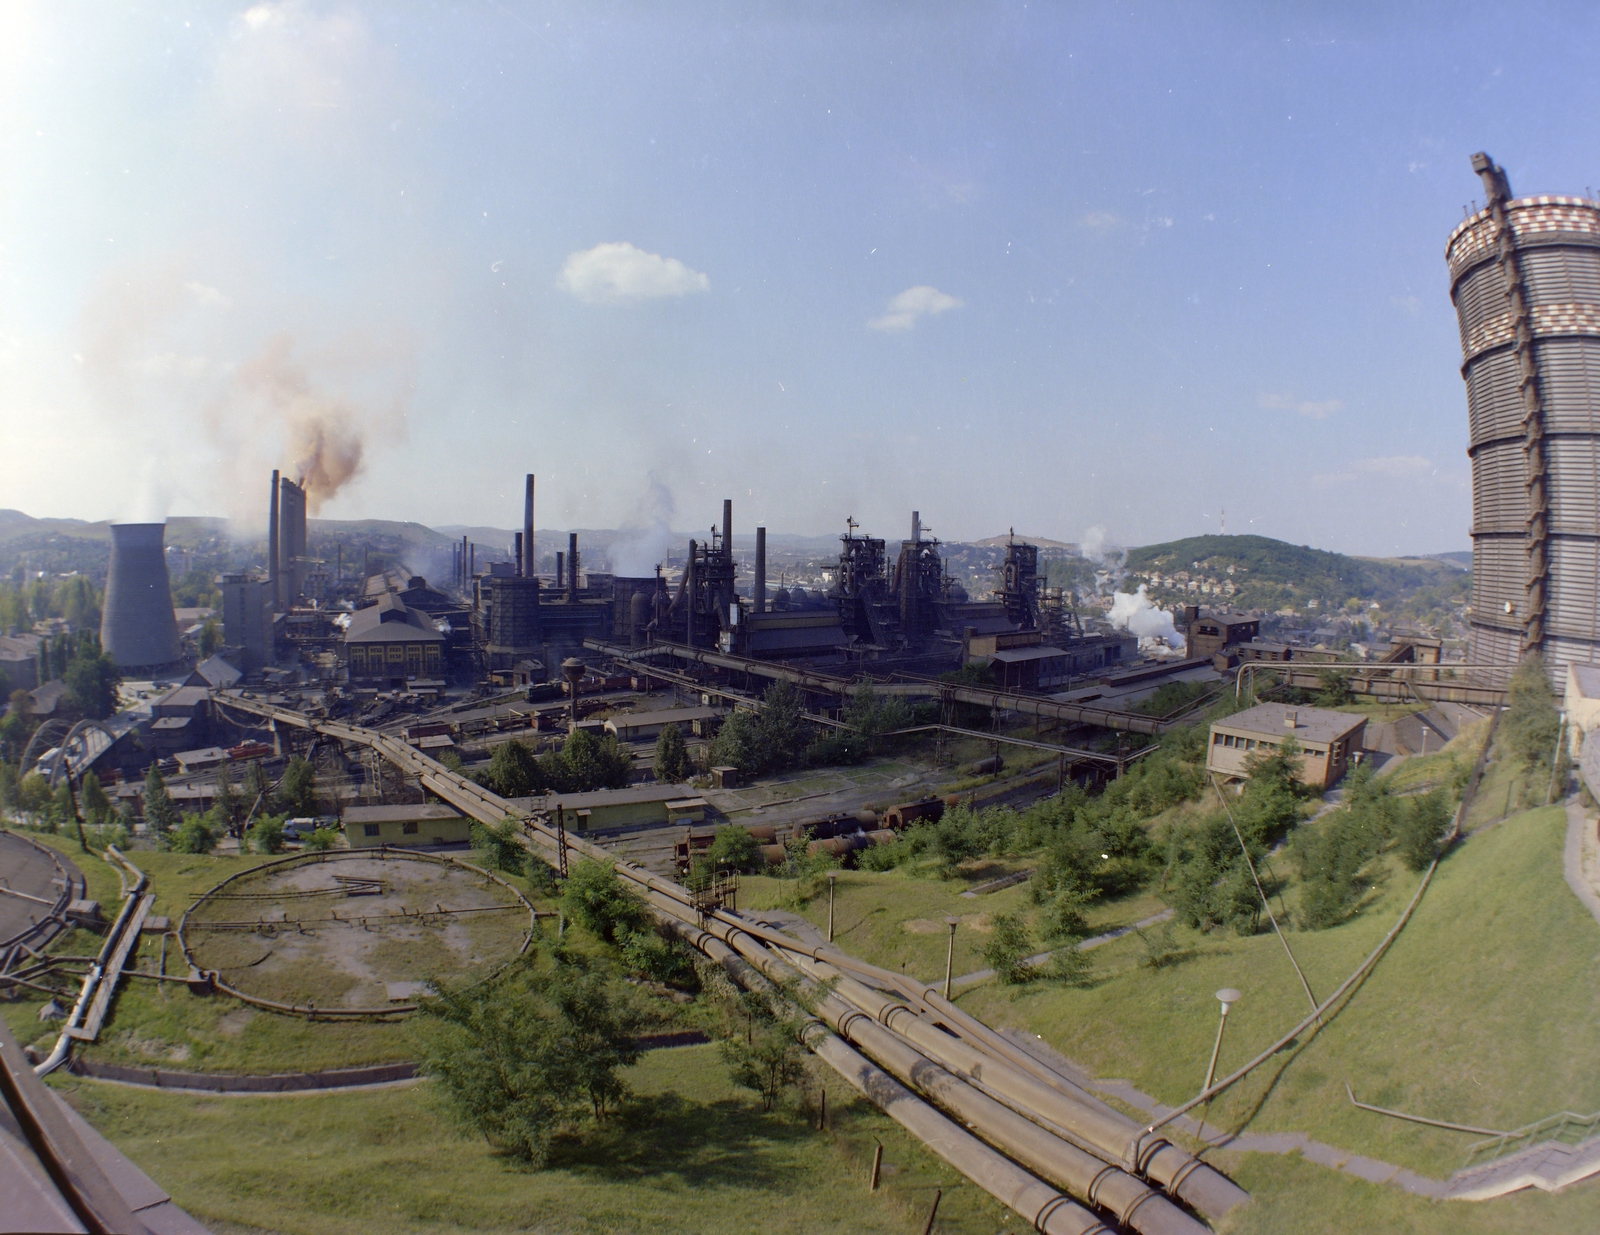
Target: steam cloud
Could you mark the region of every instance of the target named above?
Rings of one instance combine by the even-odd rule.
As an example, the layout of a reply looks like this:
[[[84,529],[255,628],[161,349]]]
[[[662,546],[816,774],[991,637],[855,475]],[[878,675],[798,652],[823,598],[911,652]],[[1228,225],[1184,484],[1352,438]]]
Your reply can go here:
[[[1185,639],[1176,629],[1171,611],[1156,607],[1146,594],[1146,585],[1140,584],[1136,593],[1113,592],[1113,604],[1108,617],[1114,627],[1125,629],[1139,638],[1142,644],[1146,641],[1164,641],[1168,647],[1182,651],[1185,647]]]
[[[653,574],[656,565],[666,559],[671,547],[670,520],[674,512],[675,505],[671,492],[657,474],[650,473],[648,492],[630,521],[643,526],[614,543],[610,552],[613,572],[622,577],[645,578]]]

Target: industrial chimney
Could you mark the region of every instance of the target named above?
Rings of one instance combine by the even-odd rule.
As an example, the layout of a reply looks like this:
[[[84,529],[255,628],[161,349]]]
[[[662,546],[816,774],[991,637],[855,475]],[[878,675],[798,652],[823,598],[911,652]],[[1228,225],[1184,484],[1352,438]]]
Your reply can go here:
[[[766,530],[763,524],[756,527],[756,539],[753,596],[753,609],[756,614],[766,613]]]
[[[101,647],[123,669],[158,669],[178,662],[181,652],[164,551],[164,523],[143,523],[139,524],[115,524],[110,527],[112,545],[101,627]]]
[[[527,474],[525,478],[525,493],[522,548],[523,556],[519,564],[519,574],[531,578],[536,574],[536,557],[534,549],[534,522],[535,478],[534,474]]]

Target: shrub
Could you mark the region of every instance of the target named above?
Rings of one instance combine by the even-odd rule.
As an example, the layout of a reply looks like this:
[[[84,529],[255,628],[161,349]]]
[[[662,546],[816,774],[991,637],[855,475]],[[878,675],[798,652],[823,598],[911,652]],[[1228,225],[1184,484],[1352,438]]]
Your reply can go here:
[[[172,853],[203,854],[211,852],[218,838],[207,817],[199,814],[186,814],[179,825],[167,834],[167,847]]]
[[[282,851],[283,845],[285,816],[275,815],[264,815],[259,817],[249,830],[248,837],[250,849],[260,854],[276,854]]]
[[[654,919],[642,901],[622,884],[611,865],[591,859],[584,859],[572,866],[562,894],[562,904],[568,919],[580,925],[608,943],[618,943],[625,935],[652,933]]]
[[[516,818],[508,817],[492,827],[477,823],[471,824],[470,835],[472,847],[482,853],[485,866],[514,875],[524,875],[529,854],[520,841],[521,825]]]
[[[340,837],[338,829],[319,827],[303,837],[303,848],[308,851],[321,852],[334,848]]]
[[[1036,975],[1034,968],[1023,963],[1032,951],[1032,943],[1027,930],[1019,915],[999,915],[993,921],[991,934],[983,949],[984,960],[994,971],[997,978],[1002,984],[1011,985],[1021,983]]]
[[[707,864],[713,869],[723,868],[744,872],[764,871],[765,865],[760,844],[747,829],[739,825],[731,825],[718,830],[706,855]]]
[[[1397,849],[1403,862],[1412,872],[1421,872],[1438,856],[1440,841],[1450,822],[1452,812],[1445,792],[1440,788],[1428,793],[1409,799],[1399,824]]]
[[[487,767],[474,778],[500,797],[513,798],[527,796],[543,791],[548,785],[539,762],[522,742],[512,739],[498,745],[492,754]]]
[[[308,760],[300,756],[294,756],[289,760],[276,792],[278,808],[293,817],[310,816],[316,814],[316,787],[314,770]]]

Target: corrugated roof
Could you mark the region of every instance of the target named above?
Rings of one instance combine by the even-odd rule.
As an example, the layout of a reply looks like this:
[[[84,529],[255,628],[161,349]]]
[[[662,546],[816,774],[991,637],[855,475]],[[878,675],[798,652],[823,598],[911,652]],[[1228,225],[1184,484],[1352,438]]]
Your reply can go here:
[[[1216,722],[1211,726],[1214,731],[1247,735],[1255,738],[1268,737],[1275,741],[1291,735],[1299,742],[1331,743],[1366,724],[1366,717],[1334,710],[1274,703],[1262,703],[1245,711]],[[1286,723],[1286,714],[1296,713],[1296,724],[1292,730]]]

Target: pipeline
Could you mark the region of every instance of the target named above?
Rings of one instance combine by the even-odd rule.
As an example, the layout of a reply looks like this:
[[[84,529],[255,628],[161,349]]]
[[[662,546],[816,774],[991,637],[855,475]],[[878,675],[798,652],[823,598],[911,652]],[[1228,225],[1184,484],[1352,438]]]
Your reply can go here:
[[[73,1039],[77,1037],[92,999],[105,975],[106,965],[118,949],[123,934],[148,884],[148,877],[130,862],[113,846],[107,846],[107,852],[137,877],[132,889],[127,889],[122,907],[98,954],[86,975],[78,998],[52,1051],[34,1070],[39,1077],[47,1076],[68,1060]],[[112,974],[109,980],[114,991],[118,974]]]
[[[701,912],[683,888],[576,836],[560,835],[538,816],[521,819],[523,841],[536,856],[559,867],[565,850],[611,865],[661,919],[747,989],[758,981],[809,985],[839,969],[865,981],[840,980],[816,1000],[816,1020],[805,1034],[809,1049],[942,1157],[1040,1230],[1084,1233],[1108,1230],[1085,1205],[1096,1207],[1142,1235],[1192,1235],[1205,1229],[1161,1192],[1214,1217],[1248,1198],[1229,1180],[1164,1140],[1141,1147],[1139,1127],[1092,1100],[1070,1093],[1059,1077],[971,1017],[909,980],[849,957],[834,947],[820,948],[725,911]],[[463,813],[490,825],[515,814],[511,804],[395,738],[230,696],[218,703],[372,747]],[[909,1003],[891,1006],[866,984],[900,991]]]

